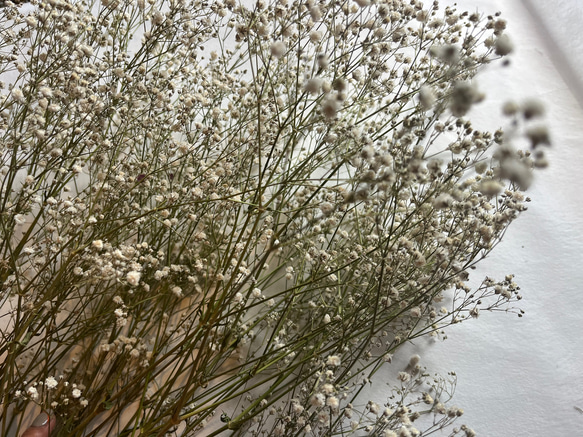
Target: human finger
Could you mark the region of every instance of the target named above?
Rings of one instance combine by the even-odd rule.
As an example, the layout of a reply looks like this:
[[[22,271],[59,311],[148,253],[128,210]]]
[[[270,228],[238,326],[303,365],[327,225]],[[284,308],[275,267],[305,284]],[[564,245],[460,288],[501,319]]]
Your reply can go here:
[[[56,424],[56,418],[48,413],[43,411],[37,417],[28,429],[23,433],[21,437],[49,437],[51,432],[54,428]]]

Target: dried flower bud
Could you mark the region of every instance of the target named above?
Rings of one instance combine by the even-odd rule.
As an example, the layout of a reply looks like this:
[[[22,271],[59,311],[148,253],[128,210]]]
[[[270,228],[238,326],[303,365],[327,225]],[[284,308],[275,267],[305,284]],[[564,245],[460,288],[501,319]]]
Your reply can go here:
[[[341,360],[339,356],[333,355],[332,356],[328,356],[326,363],[327,366],[332,366],[336,367],[340,365],[341,364]]]
[[[479,92],[475,84],[476,83],[464,82],[456,82],[453,89],[451,98],[450,109],[455,117],[460,117],[466,114],[471,108],[473,104],[482,101],[484,97],[483,93]]]
[[[479,191],[483,194],[487,196],[494,196],[500,193],[504,189],[503,185],[499,182],[491,179],[481,181],[479,187]]]
[[[334,119],[336,116],[339,109],[339,104],[337,100],[333,98],[327,98],[323,101],[322,106],[322,112],[327,119]]]
[[[271,55],[276,58],[279,58],[285,55],[286,50],[286,46],[284,42],[280,41],[276,41],[271,45],[270,49]]]
[[[520,107],[516,102],[512,101],[506,101],[502,107],[502,111],[505,116],[512,116],[516,114],[520,109]]]
[[[417,354],[416,354],[412,356],[411,357],[409,361],[409,365],[412,366],[416,366],[420,361],[420,356]]]
[[[423,85],[420,89],[418,97],[419,97],[419,101],[424,110],[428,110],[432,108],[436,100],[436,96],[432,87],[428,85]]]
[[[501,34],[496,40],[494,44],[495,51],[496,55],[505,56],[512,52],[514,47],[510,39],[506,34]]]
[[[524,101],[522,105],[522,110],[524,118],[528,120],[537,117],[543,116],[545,111],[544,106],[539,100],[533,99],[529,99]]]
[[[551,145],[548,129],[542,125],[538,125],[527,128],[526,135],[531,142],[531,146],[533,149],[542,144],[545,145]]]
[[[310,15],[313,21],[315,22],[319,22],[322,18],[322,13],[319,7],[320,6],[314,5],[309,8]]]
[[[139,284],[139,282],[141,277],[141,273],[137,271],[132,271],[128,273],[127,272],[126,279],[129,285],[134,286],[140,285]]]
[[[308,93],[313,94],[317,94],[320,92],[322,85],[322,79],[318,77],[315,77],[308,80],[304,88]]]

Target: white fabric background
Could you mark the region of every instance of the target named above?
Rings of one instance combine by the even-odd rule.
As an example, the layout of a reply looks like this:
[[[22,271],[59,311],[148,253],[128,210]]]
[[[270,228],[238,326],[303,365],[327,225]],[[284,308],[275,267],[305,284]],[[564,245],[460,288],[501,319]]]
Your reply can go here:
[[[501,279],[506,273],[514,273],[524,296],[520,306],[527,312],[521,319],[511,314],[483,313],[479,319],[451,327],[446,342],[420,341],[403,352],[402,359],[406,361],[411,353],[420,353],[423,364],[432,372],[457,371],[458,383],[454,403],[466,411],[458,423],[466,423],[481,436],[583,436],[583,415],[575,407],[583,407],[583,254],[583,200],[581,181],[583,169],[583,117],[580,73],[583,69],[583,3],[579,0],[464,0],[458,2],[459,8],[490,13],[500,10],[508,21],[508,32],[516,46],[509,68],[490,67],[478,80],[481,89],[487,93],[487,101],[473,110],[469,117],[475,125],[495,128],[503,124],[503,119],[497,117],[501,104],[511,98],[520,101],[527,97],[537,97],[546,103],[547,121],[553,137],[553,146],[548,155],[551,167],[538,173],[534,184],[526,194],[532,198],[529,208],[511,227],[502,242],[471,276],[478,282],[486,275]],[[375,394],[378,400],[384,400],[379,386]]]

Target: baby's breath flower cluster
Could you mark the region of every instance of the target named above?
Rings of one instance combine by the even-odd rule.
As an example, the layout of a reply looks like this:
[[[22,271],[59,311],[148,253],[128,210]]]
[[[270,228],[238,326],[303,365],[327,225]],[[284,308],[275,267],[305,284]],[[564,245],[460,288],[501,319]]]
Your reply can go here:
[[[499,282],[487,277],[476,290],[468,285],[469,270],[492,250],[529,199],[521,192],[530,184],[532,167],[545,167],[544,149],[550,142],[545,126],[537,124],[543,112],[539,102],[507,103],[503,112],[512,119],[509,133],[481,131],[465,117],[484,97],[473,78],[481,67],[513,51],[502,19],[409,0],[261,0],[241,3],[234,0],[33,0],[30,8],[19,8],[7,0],[0,16],[0,112],[0,266],[2,335],[0,342],[0,434],[20,433],[25,413],[42,408],[56,414],[58,436],[164,435],[180,427],[184,435],[328,435],[353,432],[387,436],[421,436],[414,421],[424,414],[436,416],[427,432],[450,426],[463,410],[447,406],[453,381],[429,376],[416,355],[391,384],[394,394],[384,405],[359,397],[382,365],[389,365],[402,344],[424,335],[444,337],[444,327],[492,310],[509,311],[521,294],[511,274]],[[529,152],[514,148],[521,141],[531,141]],[[472,437],[474,431],[464,426],[456,431]]]

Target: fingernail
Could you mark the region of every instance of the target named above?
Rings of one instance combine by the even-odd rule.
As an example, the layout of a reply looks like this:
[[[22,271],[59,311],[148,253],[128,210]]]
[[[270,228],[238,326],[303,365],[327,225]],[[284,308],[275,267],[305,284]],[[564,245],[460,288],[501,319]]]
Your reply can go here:
[[[46,425],[49,421],[49,415],[45,412],[41,412],[34,421],[31,426],[34,427],[42,427]]]

